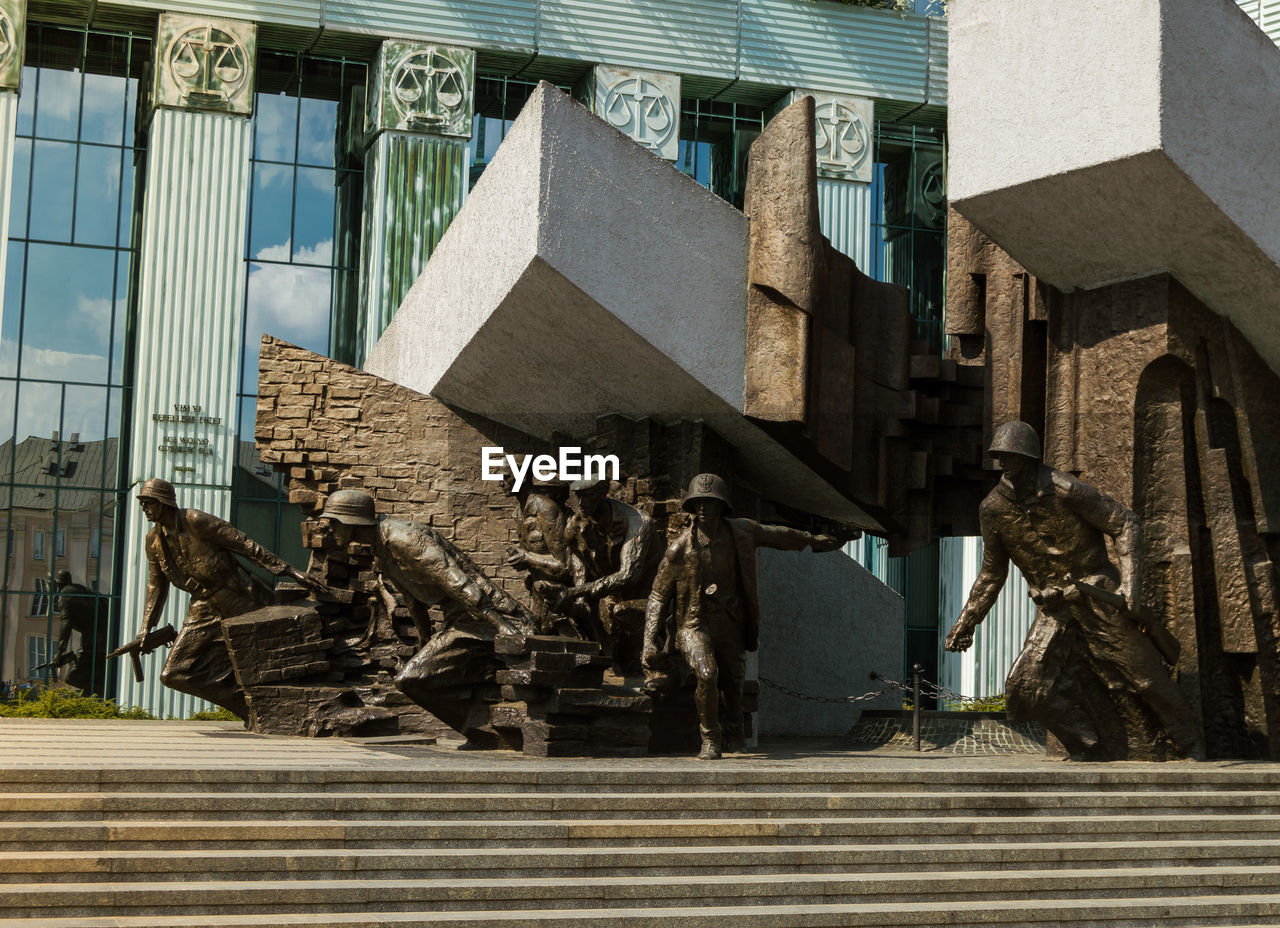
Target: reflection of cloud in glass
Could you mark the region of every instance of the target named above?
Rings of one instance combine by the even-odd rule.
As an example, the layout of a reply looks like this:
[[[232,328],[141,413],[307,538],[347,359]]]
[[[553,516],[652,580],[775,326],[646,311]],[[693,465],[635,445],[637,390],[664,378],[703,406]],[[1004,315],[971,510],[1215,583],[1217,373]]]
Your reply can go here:
[[[255,120],[255,158],[274,161],[293,161],[294,144],[297,122],[297,98],[278,94],[274,95],[259,93],[257,97]]]
[[[330,166],[334,161],[335,138],[337,130],[337,101],[303,98],[301,104],[298,145],[298,162],[304,164]]]
[[[329,332],[331,271],[328,267],[309,267],[286,264],[251,264],[247,292],[247,321],[243,386],[244,392],[256,392],[258,351],[261,335],[266,333],[314,351],[327,353]],[[263,261],[289,261],[292,248],[289,242],[260,249],[254,258]],[[332,254],[332,238],[310,249],[300,249],[294,257],[300,261],[323,263],[320,254]]]
[[[51,68],[42,68],[39,73],[39,85],[36,118],[36,135],[46,138],[76,139],[81,83],[80,72],[64,71]]]
[[[107,389],[96,387],[67,386],[64,398],[62,385],[22,382],[20,386],[18,418],[18,440],[33,436],[47,438],[60,428],[67,436],[78,431],[84,440],[95,440],[103,437],[107,397]],[[84,380],[86,370],[105,370],[106,356],[25,347],[23,354],[23,378],[66,381]],[[13,340],[0,340],[0,358],[9,363],[16,356],[17,346]],[[62,411],[61,425],[59,421],[60,407]],[[0,442],[7,438],[7,434],[0,437]]]

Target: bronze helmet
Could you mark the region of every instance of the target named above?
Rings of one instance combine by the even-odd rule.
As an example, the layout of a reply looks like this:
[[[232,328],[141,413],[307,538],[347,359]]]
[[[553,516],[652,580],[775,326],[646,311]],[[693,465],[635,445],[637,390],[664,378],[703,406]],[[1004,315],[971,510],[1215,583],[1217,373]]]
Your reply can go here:
[[[1003,424],[995,432],[988,453],[1005,453],[1021,455],[1039,461],[1042,456],[1039,436],[1033,427],[1023,421],[1011,421]]]
[[[321,518],[334,519],[344,524],[353,525],[374,525],[377,521],[374,501],[371,496],[363,491],[354,489],[343,489],[335,492],[327,498]]]
[[[729,488],[725,480],[717,475],[706,473],[698,475],[690,482],[686,496],[682,504],[682,509],[687,512],[692,512],[691,502],[698,499],[713,499],[718,500],[724,504],[726,514],[732,512],[732,506]]]
[[[161,503],[171,508],[178,508],[175,490],[172,484],[161,478],[153,478],[143,482],[137,495],[138,500],[151,499]]]

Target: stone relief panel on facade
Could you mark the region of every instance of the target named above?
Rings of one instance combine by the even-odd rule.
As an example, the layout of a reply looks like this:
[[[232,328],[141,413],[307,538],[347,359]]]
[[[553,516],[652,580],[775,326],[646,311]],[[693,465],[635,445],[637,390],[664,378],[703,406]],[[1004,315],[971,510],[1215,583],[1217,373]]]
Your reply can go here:
[[[0,90],[19,90],[22,71],[25,27],[25,3],[20,0],[7,0],[0,4]]]
[[[243,115],[251,115],[253,106],[253,64],[256,52],[256,27],[250,23],[165,14],[160,17],[157,39],[159,58],[155,72],[154,105],[217,110]]]
[[[379,51],[375,74],[371,75],[368,132],[373,133],[386,129],[427,133],[464,138],[470,138],[474,108],[474,87],[475,54],[471,49],[390,40],[383,43]]]
[[[643,146],[666,160],[674,161],[678,155],[680,80],[676,75],[597,66],[581,88],[580,95],[592,111]]]

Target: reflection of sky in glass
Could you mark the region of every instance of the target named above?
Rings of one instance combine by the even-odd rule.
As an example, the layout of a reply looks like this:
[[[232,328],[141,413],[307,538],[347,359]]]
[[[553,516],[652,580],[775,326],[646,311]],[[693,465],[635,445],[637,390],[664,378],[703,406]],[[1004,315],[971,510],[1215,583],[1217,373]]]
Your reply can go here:
[[[29,233],[31,238],[49,241],[70,242],[76,190],[70,180],[75,177],[76,147],[74,143],[37,140],[34,144],[34,153],[31,177],[31,203]]]
[[[337,101],[302,98],[301,104],[298,144],[298,163],[324,167],[334,167],[335,129],[337,123]]]
[[[292,162],[294,158],[298,111],[298,98],[281,94],[261,94],[257,95],[257,106],[255,116],[255,138],[254,159],[261,161]]]
[[[321,354],[328,354],[330,287],[332,272],[328,267],[307,267],[298,265],[251,263],[249,267],[245,351],[242,389],[248,393],[256,393],[258,353],[262,334],[269,334]],[[287,259],[288,243],[278,249],[269,249],[265,256],[272,257],[279,254]]]
[[[0,377],[22,376],[21,383],[0,382],[0,403],[9,402],[8,412],[0,410],[0,442],[13,433],[13,397],[18,398],[17,438],[78,433],[87,441],[116,435],[123,401],[120,389],[107,389],[106,383],[122,384],[130,257],[129,244],[133,191],[132,135],[137,83],[138,68],[148,57],[150,42],[37,25],[30,34],[28,59],[46,66],[25,68],[19,99],[3,316],[0,322]],[[81,53],[87,48],[91,67],[114,71],[113,75],[86,73]]]

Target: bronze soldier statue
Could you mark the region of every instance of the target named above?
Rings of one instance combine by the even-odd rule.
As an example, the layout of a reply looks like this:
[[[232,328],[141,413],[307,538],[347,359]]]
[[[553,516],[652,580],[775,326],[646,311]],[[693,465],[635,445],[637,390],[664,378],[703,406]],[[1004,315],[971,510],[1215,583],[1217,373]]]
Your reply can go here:
[[[468,739],[466,747],[497,747],[500,741],[489,725],[487,689],[492,688],[500,664],[492,647],[496,635],[532,633],[535,617],[489,580],[463,553],[427,525],[395,519],[377,519],[373,499],[361,490],[339,490],[328,497],[321,517],[332,521],[338,545],[361,543],[372,546],[376,569],[403,595],[422,638],[423,648],[396,674],[395,687]],[[440,605],[444,616],[440,628],[432,632],[428,611],[432,605]]]
[[[832,551],[842,544],[835,536],[815,534],[782,526],[764,525],[747,519],[723,517],[732,512],[727,484],[718,475],[700,474],[692,480],[681,508],[693,514],[693,523],[667,549],[655,579],[646,612],[643,659],[647,672],[656,671],[668,609],[674,607],[674,645],[684,656],[696,678],[695,699],[702,741],[699,759],[718,759],[724,750],[735,753],[744,750],[742,697],[746,652],[757,650],[760,620],[756,584],[756,548],[765,547],[797,551],[809,546],[816,552]],[[719,708],[723,696],[725,717],[722,724]]]
[[[518,542],[510,547],[507,562],[510,566],[526,573],[524,582],[540,626],[544,630],[550,631],[557,623],[553,608],[573,581],[566,540],[567,518],[564,504],[564,484],[535,479],[515,494]]]
[[[245,717],[248,706],[237,684],[219,621],[253,611],[267,604],[270,592],[244,573],[235,558],[236,554],[278,576],[287,576],[313,590],[326,591],[324,586],[262,547],[226,521],[200,510],[179,508],[172,484],[156,477],[144,482],[137,496],[146,518],[153,523],[145,542],[149,573],[142,628],[136,638],[142,642],[159,621],[171,585],[192,595],[188,613],[162,671],[161,680],[167,687],[204,699]]]
[[[75,663],[64,682],[88,695],[104,696],[105,661],[108,644],[108,624],[109,618],[106,600],[84,585],[74,582],[70,571],[62,570],[56,577],[61,623],[57,654],[52,663],[57,667],[70,662]],[[80,634],[79,648],[73,655],[71,651],[72,632]]]
[[[1151,635],[1141,628],[1141,527],[1133,512],[1084,482],[1042,463],[1039,436],[1026,422],[1007,422],[996,431],[989,451],[1004,475],[979,508],[985,556],[967,602],[945,641],[946,650],[963,651],[971,646],[975,629],[995,603],[1012,563],[1023,573],[1040,608],[1024,648],[1010,672],[1007,686],[1010,716],[1038,720],[1074,754],[1114,757],[1132,756],[1107,730],[1124,700],[1135,700],[1148,711],[1182,756],[1197,756],[1202,752],[1199,730]],[[1112,538],[1117,564],[1108,557],[1107,538]]]
[[[651,570],[656,559],[653,524],[648,515],[627,504],[608,497],[609,482],[601,479],[576,481],[572,484],[569,501],[571,510],[565,534],[574,584],[560,598],[553,608],[569,615],[579,600],[590,626],[589,634],[614,661],[616,668],[626,663],[626,657],[616,652],[617,639],[626,638],[621,629],[613,629],[608,599],[626,598],[629,593],[642,600],[648,593],[645,581],[646,568]]]

